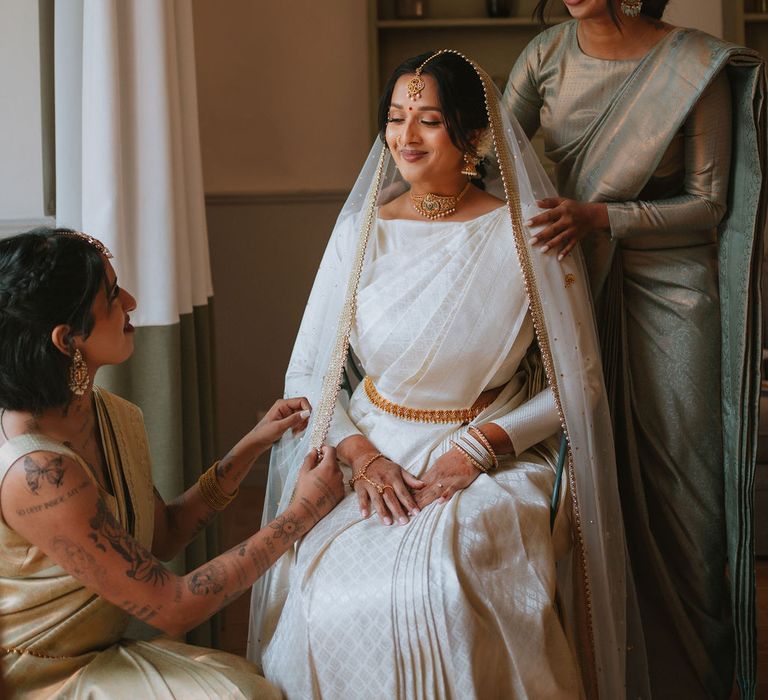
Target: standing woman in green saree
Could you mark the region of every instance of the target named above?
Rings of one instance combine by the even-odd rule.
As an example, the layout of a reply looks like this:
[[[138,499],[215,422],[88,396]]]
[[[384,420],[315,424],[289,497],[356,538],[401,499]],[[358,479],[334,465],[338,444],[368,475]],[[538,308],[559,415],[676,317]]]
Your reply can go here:
[[[555,162],[559,197],[541,202],[546,211],[532,220],[545,228],[538,237],[540,251],[563,258],[580,242],[590,271],[616,437],[617,459],[626,530],[643,622],[653,698],[729,697],[735,673],[744,698],[754,696],[756,666],[752,511],[761,343],[760,272],[765,206],[762,188],[765,163],[764,65],[756,53],[693,30],[674,27],[661,21],[667,0],[564,0],[573,20],[545,30],[529,44],[512,69],[504,99],[529,136],[541,127],[548,156]],[[535,11],[541,20],[550,2],[542,0]]]

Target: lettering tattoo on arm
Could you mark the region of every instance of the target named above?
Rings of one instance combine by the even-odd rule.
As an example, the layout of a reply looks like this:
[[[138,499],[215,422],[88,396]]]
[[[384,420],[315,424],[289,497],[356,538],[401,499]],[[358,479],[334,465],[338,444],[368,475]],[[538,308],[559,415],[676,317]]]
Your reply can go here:
[[[38,494],[42,481],[49,483],[57,488],[61,486],[66,467],[63,463],[63,459],[60,455],[47,459],[40,458],[36,459],[29,455],[24,458],[23,466],[24,467],[27,485],[33,494]]]
[[[148,606],[140,606],[130,601],[123,601],[123,609],[139,620],[144,622],[148,622],[158,614],[158,610],[152,608]]]
[[[89,479],[85,479],[80,485],[72,488],[58,496],[45,502],[23,508],[16,509],[17,516],[24,516],[37,513],[54,508],[62,503],[66,500],[78,494],[84,489],[89,487],[93,484]]]
[[[102,540],[106,540],[115,552],[130,564],[130,568],[125,572],[128,577],[138,581],[150,583],[154,586],[163,585],[169,580],[170,574],[156,558],[125,532],[108,509],[102,498],[97,500],[97,514],[89,521],[92,531],[89,536],[99,550],[107,551]]]
[[[206,528],[215,517],[217,515],[217,511],[211,509],[208,514],[198,519],[190,534],[190,540],[195,538],[200,532]]]
[[[317,498],[316,504],[317,508],[321,508],[331,499],[333,495],[331,490],[328,486],[323,480],[318,477],[315,477],[314,482],[315,486],[321,491],[321,495]]]
[[[193,574],[188,582],[188,587],[191,593],[195,595],[206,595],[219,593],[223,589],[226,584],[228,579],[225,567],[220,563],[212,560],[199,571]]]
[[[256,547],[251,548],[249,552],[251,559],[260,576],[268,569],[271,564],[271,559],[269,553],[260,547],[254,546]]]
[[[307,497],[301,496],[301,504],[302,504],[313,521],[317,522],[320,518],[320,513],[317,508]],[[325,497],[320,496],[320,500],[325,503]]]

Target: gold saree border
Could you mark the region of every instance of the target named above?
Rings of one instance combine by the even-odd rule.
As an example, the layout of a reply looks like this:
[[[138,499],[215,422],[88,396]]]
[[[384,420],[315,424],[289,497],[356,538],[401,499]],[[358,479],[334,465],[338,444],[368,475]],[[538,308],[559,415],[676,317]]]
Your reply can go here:
[[[339,321],[336,338],[329,366],[324,378],[319,403],[310,438],[310,447],[318,452],[327,438],[336,403],[342,382],[343,371],[349,348],[349,338],[357,307],[357,296],[366,249],[375,217],[375,209],[379,193],[383,168],[387,151],[383,147],[377,166],[373,183],[366,206],[367,211],[362,227],[348,282],[344,306]]]
[[[589,683],[596,697],[598,686],[592,615],[592,599],[583,533],[580,507],[571,447],[560,394],[543,307],[529,250],[526,244],[516,172],[505,148],[501,148],[503,127],[498,101],[494,99],[495,84],[485,71],[466,57],[482,81],[488,117],[512,224],[514,241],[530,306],[530,311],[547,381],[552,391],[562,429],[567,442],[568,478],[575,534],[574,558],[580,575],[578,579],[583,604],[584,624],[585,629],[581,643],[586,656],[583,660],[588,663]]]

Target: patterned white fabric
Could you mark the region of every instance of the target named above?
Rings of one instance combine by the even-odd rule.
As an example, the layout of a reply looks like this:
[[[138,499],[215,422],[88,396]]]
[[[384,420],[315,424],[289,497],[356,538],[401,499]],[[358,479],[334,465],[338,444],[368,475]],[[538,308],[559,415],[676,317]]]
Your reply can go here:
[[[406,526],[383,526],[375,516],[363,521],[353,493],[301,542],[292,568],[288,598],[263,658],[265,675],[291,698],[577,697],[581,681],[554,605],[556,582],[553,542],[549,529],[549,505],[554,479],[551,464],[531,452],[516,461],[504,460],[501,472],[481,477],[447,504],[433,504]],[[351,344],[358,361],[388,399],[416,408],[453,408],[469,406],[492,380],[509,384],[485,415],[503,414],[526,399],[527,379],[519,366],[534,336],[526,296],[516,262],[507,209],[501,208],[470,222],[435,225],[429,222],[378,221],[363,279]],[[351,423],[391,459],[418,476],[444,451],[459,426],[406,422],[373,407],[359,384],[346,411]],[[295,366],[316,352],[310,341],[294,352]]]
[[[500,108],[499,94],[488,75],[474,65],[483,84],[495,147],[486,181],[487,191],[506,201],[506,212],[473,229],[473,242],[440,259],[440,246],[450,247],[462,234],[449,221],[422,223],[443,240],[393,257],[397,264],[381,266],[393,279],[371,276],[371,270],[388,256],[375,208],[407,190],[383,144],[375,143],[332,233],[307,306],[286,377],[286,395],[305,395],[317,409],[304,436],[287,435],[273,447],[264,516],[268,521],[289,504],[302,456],[326,435],[337,440],[343,429],[363,432],[380,449],[418,475],[442,452],[454,427],[406,423],[372,408],[356,388],[355,362],[375,376],[383,397],[414,407],[460,408],[472,404],[457,400],[511,376],[496,400],[476,421],[503,421],[518,410],[527,436],[550,429],[527,417],[546,409],[546,391],[528,400],[541,386],[542,370],[567,437],[567,495],[574,555],[557,560],[558,609],[568,622],[586,694],[609,698],[624,697],[627,638],[637,653],[643,643],[627,631],[627,613],[637,609],[633,589],[627,585],[625,543],[616,479],[612,436],[585,268],[578,251],[561,261],[532,249],[525,220],[539,212],[536,201],[555,194],[519,124]],[[346,648],[357,649],[359,640],[373,641],[375,666],[365,674],[368,697],[417,697],[554,697],[579,693],[571,663],[562,661],[563,628],[551,623],[554,589],[547,584],[562,534],[543,542],[551,483],[537,481],[536,495],[515,484],[501,501],[484,491],[483,508],[462,510],[487,478],[504,491],[512,474],[543,466],[544,442],[492,477],[481,477],[447,506],[433,505],[407,526],[387,529],[374,521],[356,523],[354,499],[348,499],[289,556],[283,557],[253,588],[249,653],[291,696],[338,697],[357,664]],[[526,307],[536,331],[542,364],[515,353],[515,343],[525,336]],[[334,654],[322,629],[332,621],[320,619],[326,607],[345,622]],[[497,273],[488,283],[483,265],[472,266],[472,255],[482,256],[484,238],[500,245],[483,262]],[[389,595],[389,622],[384,627],[375,607],[363,602],[374,594]],[[364,536],[375,524],[382,533],[380,545],[349,543],[354,533]],[[369,580],[359,568],[371,556],[385,570]],[[350,620],[365,616],[378,631],[370,637]],[[437,314],[445,294],[470,315],[454,314],[450,304]],[[523,609],[532,621],[540,612],[538,632],[515,617]],[[316,607],[319,601],[343,601],[357,611],[341,612],[342,605]],[[359,356],[346,354],[345,337],[352,320],[350,339]],[[352,567],[329,575],[325,565],[337,557],[338,567]],[[343,360],[348,360],[339,393],[337,384]],[[409,275],[412,270],[421,281],[421,294]],[[446,333],[441,318],[461,334]],[[489,653],[484,637],[495,639]],[[509,264],[495,267],[496,255]],[[447,611],[452,621],[436,622]],[[441,582],[457,580],[455,590]],[[472,229],[484,216],[463,226]],[[354,303],[359,279],[359,307]]]

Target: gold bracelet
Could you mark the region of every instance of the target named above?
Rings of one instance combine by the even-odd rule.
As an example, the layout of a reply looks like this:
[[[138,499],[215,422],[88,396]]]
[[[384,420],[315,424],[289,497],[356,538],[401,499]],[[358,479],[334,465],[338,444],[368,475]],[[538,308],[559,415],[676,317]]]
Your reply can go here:
[[[366,474],[367,470],[372,463],[378,459],[385,456],[379,452],[374,455],[369,459],[365,463],[357,473],[353,474],[352,478],[348,481],[350,488],[354,488],[354,483],[361,479],[374,486],[381,495],[385,487],[382,485],[369,479]]]
[[[490,442],[483,432],[476,426],[470,425],[467,431],[473,431],[473,433],[477,438],[484,445],[492,459],[494,470],[498,469],[499,465],[498,458]]]
[[[239,486],[233,494],[229,495],[224,492],[219,483],[216,472],[219,461],[216,461],[209,469],[200,476],[197,482],[200,494],[202,498],[208,506],[214,510],[220,511],[227,507],[231,501],[235,499],[239,492]]]
[[[461,452],[465,459],[474,467],[480,471],[487,474],[488,473],[488,469],[478,461],[475,459],[463,448],[455,441],[451,439],[450,444]]]

